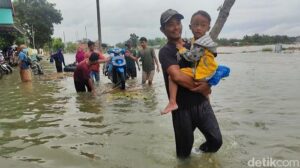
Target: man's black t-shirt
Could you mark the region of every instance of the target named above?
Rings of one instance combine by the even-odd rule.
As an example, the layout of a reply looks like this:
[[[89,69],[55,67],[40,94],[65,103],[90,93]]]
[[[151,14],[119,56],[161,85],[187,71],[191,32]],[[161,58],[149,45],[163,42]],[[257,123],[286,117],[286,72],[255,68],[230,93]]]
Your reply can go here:
[[[180,59],[178,62],[177,55],[177,50],[176,45],[171,43],[167,43],[164,47],[160,49],[159,54],[159,58],[162,68],[165,84],[166,89],[169,97],[169,83],[168,78],[169,74],[167,73],[167,69],[172,65],[179,65],[180,68],[189,67],[191,66],[191,62],[186,61],[185,59]],[[198,105],[202,103],[202,101],[206,100],[206,99],[202,94],[195,92],[190,91],[190,90],[178,85],[177,98],[176,98],[178,106],[189,106]]]

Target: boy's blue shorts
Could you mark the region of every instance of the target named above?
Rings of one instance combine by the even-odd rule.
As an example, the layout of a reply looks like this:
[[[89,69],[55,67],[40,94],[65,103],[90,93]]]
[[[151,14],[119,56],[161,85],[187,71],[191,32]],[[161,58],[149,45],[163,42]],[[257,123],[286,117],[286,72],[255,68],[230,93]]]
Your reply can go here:
[[[229,76],[230,72],[230,68],[226,66],[220,65],[219,65],[215,73],[212,78],[208,80],[208,83],[213,86],[217,85],[222,78],[227,77]]]

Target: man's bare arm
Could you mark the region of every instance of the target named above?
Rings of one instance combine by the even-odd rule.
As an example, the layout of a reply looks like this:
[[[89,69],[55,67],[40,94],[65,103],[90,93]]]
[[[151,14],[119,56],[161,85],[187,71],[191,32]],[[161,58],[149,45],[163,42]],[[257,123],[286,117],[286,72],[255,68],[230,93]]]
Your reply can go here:
[[[154,55],[154,58],[153,58],[156,65],[156,68],[157,72],[160,72],[160,69],[157,57]]]
[[[197,82],[195,83],[193,79],[182,72],[181,73],[180,69],[178,65],[171,65],[167,70],[167,72],[173,81],[179,85],[180,85],[192,91],[200,93],[206,96],[211,93],[211,90],[209,84],[206,82]]]
[[[188,76],[181,72],[179,66],[177,65],[172,65],[167,69],[167,73],[168,73],[170,78],[176,83],[188,89],[192,89],[196,87],[192,78]]]

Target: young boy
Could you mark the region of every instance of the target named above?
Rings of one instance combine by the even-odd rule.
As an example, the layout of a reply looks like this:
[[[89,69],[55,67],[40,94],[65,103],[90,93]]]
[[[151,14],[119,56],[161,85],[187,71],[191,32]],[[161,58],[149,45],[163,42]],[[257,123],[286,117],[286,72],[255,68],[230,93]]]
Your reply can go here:
[[[96,51],[95,47],[95,42],[91,41],[88,41],[88,52],[86,52],[84,58],[85,56],[85,59],[90,57],[92,53],[97,53],[99,58],[99,60],[100,60],[98,64],[95,64],[91,66],[91,78],[93,82],[99,83],[100,79],[100,65],[99,63],[103,63],[107,61],[103,54],[102,55],[102,51]]]
[[[77,92],[86,92],[86,87],[88,91],[89,92],[93,92],[91,93],[95,94],[95,90],[91,77],[90,72],[91,74],[91,69],[92,65],[99,64],[99,58],[98,53],[93,52],[90,57],[84,60],[78,64],[75,71],[74,72],[74,76],[73,74],[75,88]]]
[[[206,35],[210,28],[211,19],[208,13],[200,10],[193,14],[191,19],[190,28],[194,36],[191,42],[190,47],[186,44],[182,41],[176,45],[178,51],[177,56],[178,54],[178,59],[185,59],[190,62],[193,62],[193,67],[183,68],[180,70],[187,75],[192,77],[197,81],[207,81],[211,85],[217,85],[221,78],[229,76],[230,68],[223,66],[218,66],[217,62],[213,59],[216,55],[216,48],[217,44],[211,39],[209,35]],[[165,114],[174,110],[179,109],[176,102],[177,90],[178,87],[176,83],[169,78],[169,90],[170,94],[169,103],[161,113],[161,114]],[[190,50],[186,49],[190,48]]]

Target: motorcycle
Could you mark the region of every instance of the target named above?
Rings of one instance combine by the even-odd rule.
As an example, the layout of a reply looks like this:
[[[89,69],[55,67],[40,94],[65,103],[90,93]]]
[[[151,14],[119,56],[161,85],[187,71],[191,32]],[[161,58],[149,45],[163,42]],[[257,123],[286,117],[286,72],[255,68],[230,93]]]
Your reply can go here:
[[[119,86],[120,84],[121,89],[125,89],[126,75],[126,63],[124,53],[125,55],[125,50],[123,49],[117,48],[113,48],[108,50],[108,54],[109,54],[111,58],[109,62],[105,64],[104,69],[104,75],[109,77],[108,78],[116,85],[114,86]]]
[[[64,68],[64,72],[74,72],[76,69],[76,62],[74,62],[74,63],[66,65]]]
[[[13,69],[9,64],[5,63],[0,63],[0,66],[2,70],[5,74],[8,74],[13,72]]]
[[[3,76],[5,72],[0,68],[0,79],[2,79],[2,75]]]
[[[32,56],[31,61],[31,68],[34,75],[42,75],[44,74],[43,69],[41,65],[38,63],[43,59],[39,56]],[[36,58],[33,58],[34,57]]]
[[[13,68],[7,63],[5,61],[4,57],[2,53],[2,50],[0,50],[0,67],[2,72],[0,73],[4,72],[6,74],[12,73],[13,72]]]

